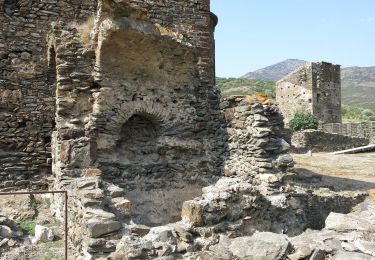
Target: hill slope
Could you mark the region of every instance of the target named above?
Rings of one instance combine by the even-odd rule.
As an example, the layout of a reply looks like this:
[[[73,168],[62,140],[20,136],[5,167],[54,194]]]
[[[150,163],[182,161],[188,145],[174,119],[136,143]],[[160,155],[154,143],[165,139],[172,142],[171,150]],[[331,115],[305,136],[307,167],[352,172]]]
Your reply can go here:
[[[342,91],[342,103],[352,106],[372,109],[375,110],[375,67],[349,67],[341,69]]]
[[[292,72],[299,67],[307,63],[307,61],[300,60],[296,59],[288,59],[286,60],[267,67],[245,74],[242,78],[253,79],[267,81],[276,81],[287,75]]]
[[[349,106],[375,110],[375,67],[349,67],[345,68],[342,68],[341,72],[342,84],[342,103]],[[246,74],[241,78],[250,79],[254,81],[270,81],[274,82],[282,78],[296,69],[300,66],[306,64],[306,61],[294,59],[289,59]],[[232,89],[227,87],[225,92],[227,93],[245,91],[249,90],[249,87],[244,87],[244,85],[232,84]],[[258,92],[262,90],[258,88]],[[232,83],[239,83],[238,81]]]

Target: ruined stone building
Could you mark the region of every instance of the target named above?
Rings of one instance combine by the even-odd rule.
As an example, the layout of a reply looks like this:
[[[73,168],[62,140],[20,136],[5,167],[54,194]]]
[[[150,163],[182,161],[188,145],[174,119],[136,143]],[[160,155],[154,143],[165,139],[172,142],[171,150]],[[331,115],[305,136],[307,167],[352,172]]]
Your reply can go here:
[[[282,182],[293,179],[288,171],[293,165],[293,160],[287,153],[288,147],[278,135],[283,127],[283,121],[277,107],[249,97],[236,97],[223,100],[214,84],[214,30],[218,19],[210,11],[210,0],[0,0],[0,190],[68,190],[69,245],[76,259],[108,259],[110,254],[115,254],[112,259],[145,259],[189,253],[192,257],[218,242],[218,233],[233,237],[251,235],[257,230],[291,234],[298,234],[308,227],[321,227],[329,212],[336,208],[339,212],[347,212],[363,195],[328,196],[326,192],[308,192],[303,188],[294,189]],[[314,63],[279,83],[278,97],[289,96],[289,105],[309,109],[323,121],[340,121],[339,67],[324,63]],[[59,218],[63,215],[64,198],[56,195],[53,200],[53,210]],[[283,110],[286,103],[279,100]]]
[[[293,118],[296,113],[310,113],[316,116],[321,123],[337,123],[341,122],[341,89],[340,66],[325,62],[315,62],[302,66],[276,83],[276,100],[284,117],[286,122]]]

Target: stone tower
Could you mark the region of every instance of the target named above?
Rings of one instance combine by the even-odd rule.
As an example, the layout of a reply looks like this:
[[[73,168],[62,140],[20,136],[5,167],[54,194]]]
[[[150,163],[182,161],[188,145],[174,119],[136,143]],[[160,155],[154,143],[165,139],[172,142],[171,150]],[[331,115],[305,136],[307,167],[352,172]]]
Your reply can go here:
[[[310,113],[314,115],[323,123],[341,123],[341,89],[340,66],[325,62],[314,62],[306,65],[302,66],[276,83],[276,100],[285,119],[286,124],[292,119],[296,113]]]

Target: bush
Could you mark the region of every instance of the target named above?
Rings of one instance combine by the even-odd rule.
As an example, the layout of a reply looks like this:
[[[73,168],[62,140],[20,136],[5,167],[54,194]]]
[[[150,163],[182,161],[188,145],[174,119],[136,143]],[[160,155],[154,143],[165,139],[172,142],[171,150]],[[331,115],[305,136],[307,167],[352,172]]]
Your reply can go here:
[[[34,221],[29,219],[28,219],[26,220],[25,220],[20,223],[20,227],[23,233],[29,235],[33,235],[31,236],[35,235],[35,227],[36,225]]]
[[[296,114],[293,119],[291,119],[289,123],[289,127],[295,131],[303,130],[308,129],[317,129],[319,125],[319,121],[316,116],[315,116],[311,114]]]

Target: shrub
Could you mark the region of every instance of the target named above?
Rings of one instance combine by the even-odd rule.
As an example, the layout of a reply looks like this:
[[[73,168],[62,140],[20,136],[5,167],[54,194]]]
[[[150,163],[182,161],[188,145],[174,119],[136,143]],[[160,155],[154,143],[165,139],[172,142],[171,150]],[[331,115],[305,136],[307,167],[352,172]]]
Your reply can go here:
[[[29,219],[25,220],[20,223],[20,227],[23,233],[27,234],[28,235],[35,235],[35,227],[36,225],[34,221]]]
[[[311,114],[296,114],[293,119],[291,119],[289,123],[289,127],[295,131],[303,130],[308,129],[317,129],[319,125],[319,121],[316,116],[315,116]]]

